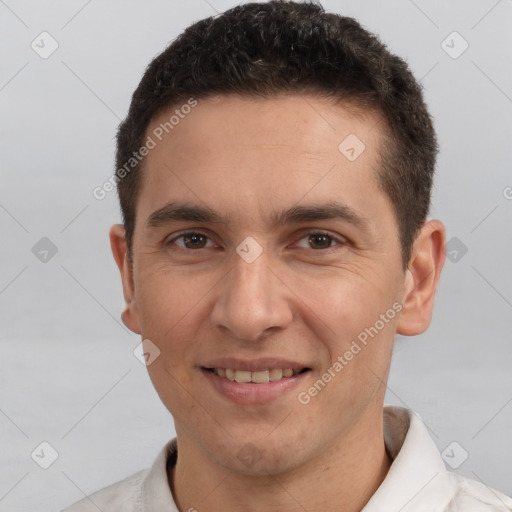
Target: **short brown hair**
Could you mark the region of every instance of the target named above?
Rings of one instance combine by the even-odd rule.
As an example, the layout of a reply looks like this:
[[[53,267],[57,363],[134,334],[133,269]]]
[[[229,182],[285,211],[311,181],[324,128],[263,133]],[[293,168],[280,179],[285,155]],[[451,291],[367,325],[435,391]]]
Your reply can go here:
[[[128,115],[119,127],[117,137],[116,169],[121,169],[144,143],[148,125],[164,109],[192,98],[200,99],[213,94],[237,94],[267,97],[283,92],[300,93],[312,92],[324,97],[355,103],[362,107],[378,111],[383,117],[387,126],[380,153],[381,159],[377,176],[381,187],[393,204],[397,219],[404,269],[409,262],[413,242],[428,214],[435,163],[438,148],[431,118],[424,102],[421,87],[403,60],[390,52],[378,38],[366,30],[354,19],[327,12],[317,3],[274,0],[265,3],[248,3],[229,10],[217,16],[200,20],[189,27],[149,64],[132,98]],[[129,172],[124,172],[117,185],[129,254],[131,259],[136,203],[141,181],[142,161]]]

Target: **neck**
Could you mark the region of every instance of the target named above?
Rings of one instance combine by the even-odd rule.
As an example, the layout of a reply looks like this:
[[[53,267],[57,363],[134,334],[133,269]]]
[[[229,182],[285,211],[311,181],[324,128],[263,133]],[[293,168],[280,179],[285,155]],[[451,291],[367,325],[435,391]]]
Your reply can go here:
[[[380,416],[372,422],[364,421],[365,427],[354,426],[350,433],[329,446],[313,460],[304,461],[301,465],[278,475],[250,476],[234,472],[216,463],[188,436],[178,434],[178,458],[176,466],[169,469],[169,482],[178,508],[182,512],[207,510],[213,512],[242,509],[248,512],[275,512],[285,510],[292,512],[314,511],[321,510],[325,512],[333,511],[356,512],[362,509],[383,481],[392,462],[385,449],[382,424],[382,410]]]

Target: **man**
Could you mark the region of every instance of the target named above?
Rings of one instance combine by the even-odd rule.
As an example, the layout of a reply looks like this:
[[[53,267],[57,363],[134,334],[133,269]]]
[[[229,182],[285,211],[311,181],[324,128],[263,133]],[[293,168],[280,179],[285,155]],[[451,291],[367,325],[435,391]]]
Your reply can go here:
[[[435,292],[444,260],[445,229],[440,221],[427,219],[437,146],[434,130],[419,87],[406,65],[352,19],[326,13],[317,4],[274,1],[262,4],[246,4],[192,25],[150,64],[133,97],[128,116],[119,128],[116,175],[124,223],[110,229],[111,248],[121,273],[126,306],[122,321],[142,338],[149,374],[158,394],[174,418],[177,437],[165,446],[154,465],[71,506],[68,511],[340,511],[512,511],[511,498],[447,471],[421,420],[412,411],[383,405],[395,334],[420,335],[430,324]]]

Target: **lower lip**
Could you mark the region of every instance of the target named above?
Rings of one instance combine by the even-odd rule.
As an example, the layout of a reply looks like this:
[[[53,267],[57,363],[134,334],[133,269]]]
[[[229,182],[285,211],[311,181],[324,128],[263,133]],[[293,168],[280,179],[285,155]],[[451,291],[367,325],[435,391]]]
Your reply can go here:
[[[216,391],[233,402],[240,405],[260,405],[267,404],[281,397],[295,388],[306,378],[310,371],[306,371],[297,375],[266,383],[238,383],[217,375],[210,371],[201,368],[202,373],[209,381]]]

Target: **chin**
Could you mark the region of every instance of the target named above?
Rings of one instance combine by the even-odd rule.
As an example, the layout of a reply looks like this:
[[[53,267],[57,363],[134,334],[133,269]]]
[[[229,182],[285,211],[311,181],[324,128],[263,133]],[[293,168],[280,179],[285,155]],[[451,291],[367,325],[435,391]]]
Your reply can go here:
[[[222,461],[224,466],[231,471],[241,475],[253,477],[272,477],[286,473],[294,469],[299,464],[298,461],[291,459],[290,454],[283,451],[267,450],[262,450],[249,442],[240,449],[234,452],[232,457]]]
[[[265,434],[238,436],[226,439],[209,447],[209,452],[218,464],[237,474],[255,477],[274,476],[292,471],[302,464],[305,454],[297,449],[301,445],[299,440],[294,438],[287,429],[281,432],[282,436],[267,430]],[[308,442],[304,440],[303,446],[308,446]]]

